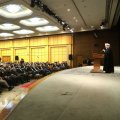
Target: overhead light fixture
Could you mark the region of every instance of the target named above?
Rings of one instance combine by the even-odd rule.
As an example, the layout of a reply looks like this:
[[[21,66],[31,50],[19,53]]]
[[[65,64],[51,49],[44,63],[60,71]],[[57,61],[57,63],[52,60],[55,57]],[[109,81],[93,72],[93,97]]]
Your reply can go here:
[[[9,23],[3,23],[5,24],[1,24],[0,27],[1,30],[13,30],[21,28],[20,27],[20,26]]]
[[[89,27],[94,28],[94,26],[92,25]]]
[[[104,29],[105,28],[102,24],[100,27],[100,29]]]
[[[70,12],[72,10],[68,8],[67,11]]]
[[[74,32],[74,28],[73,28],[69,30],[71,31],[69,32],[73,33]]]
[[[86,31],[82,26],[80,31]]]
[[[63,26],[65,23],[64,21],[61,22]]]
[[[22,20],[21,19],[20,23],[27,26],[38,26],[45,25],[49,23],[46,19],[42,18],[34,17],[33,18]]]
[[[20,34],[30,34],[34,33],[34,31],[25,29],[20,30],[14,31],[13,32],[13,33]]]
[[[107,20],[102,20],[102,21],[100,25],[100,29],[105,29],[107,24],[108,24]]]
[[[73,19],[76,19],[76,17],[73,17]]]
[[[38,27],[35,29],[41,32],[49,32],[58,31],[60,29],[56,26],[46,26],[42,27]]]
[[[41,0],[31,0],[31,5],[29,6],[34,7],[36,6],[39,7],[43,12],[47,13],[49,15],[54,18],[55,20],[57,20],[59,24],[63,26],[63,30],[67,30],[67,28],[65,28],[69,26],[70,29],[70,26],[66,22],[64,22],[64,20],[62,20],[59,16],[56,15],[56,13],[53,12],[50,8],[48,8],[48,6],[46,5]],[[64,24],[63,24],[64,23]]]
[[[14,4],[10,4],[8,5],[7,5],[0,7],[0,15],[7,18],[17,18],[31,15],[33,12],[29,9],[23,5]]]
[[[7,37],[14,36],[14,34],[8,33],[0,33],[0,37]]]
[[[12,4],[6,6],[6,10],[11,13],[16,13],[20,11],[22,9],[20,5]]]

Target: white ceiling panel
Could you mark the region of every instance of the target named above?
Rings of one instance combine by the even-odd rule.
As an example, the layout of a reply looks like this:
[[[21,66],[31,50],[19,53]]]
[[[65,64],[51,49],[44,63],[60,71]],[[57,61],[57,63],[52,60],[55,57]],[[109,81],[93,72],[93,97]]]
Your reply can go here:
[[[47,1],[49,0],[44,0],[44,3],[48,5],[49,5],[50,8],[59,16],[69,24],[70,24],[71,27],[77,30],[81,29],[80,28],[80,27],[85,26],[85,25],[75,6],[72,1],[73,0],[51,0]],[[69,8],[69,12],[68,10]]]
[[[83,18],[88,26],[91,25],[98,26],[102,23],[100,22],[105,19],[106,4],[106,0],[74,0],[76,5],[79,10],[79,11],[83,17]]]
[[[101,25],[102,20],[104,20],[106,16],[106,1],[113,1],[110,3],[111,9],[107,11],[110,11],[110,22],[107,27],[111,27],[117,5],[118,0],[39,0],[41,1],[45,4],[46,4],[49,9],[51,10],[59,17],[71,27],[71,29],[63,30],[63,25],[62,25],[52,16],[44,12],[38,7],[37,6],[33,7],[30,6],[31,2],[31,0],[0,0],[0,7],[1,7],[12,4],[22,5],[31,10],[33,12],[32,13],[26,16],[22,16],[19,18],[15,12],[15,17],[11,18],[10,17],[6,18],[6,17],[2,15],[4,13],[0,13],[0,25],[2,25],[5,23],[10,23],[20,27],[16,30],[0,29],[0,33],[2,33],[0,37],[0,40],[15,38],[27,37],[34,36],[39,36],[55,34],[67,33],[83,31],[88,31],[100,28],[100,23]],[[48,21],[46,24],[40,24],[32,23],[34,24],[33,26],[30,22],[30,25],[19,22],[22,20],[28,20],[31,18],[37,18],[35,17],[42,18]],[[28,35],[27,36],[27,32],[25,35],[18,34],[15,34],[14,30],[15,31],[22,30],[22,29],[26,29],[31,31],[35,31],[32,34]],[[55,31],[46,31],[44,32],[40,30],[43,28],[45,28],[45,26],[55,26],[59,29]],[[9,37],[10,34],[13,37]],[[7,34],[2,34],[4,33],[9,33]],[[37,29],[35,28],[39,28],[39,30]]]

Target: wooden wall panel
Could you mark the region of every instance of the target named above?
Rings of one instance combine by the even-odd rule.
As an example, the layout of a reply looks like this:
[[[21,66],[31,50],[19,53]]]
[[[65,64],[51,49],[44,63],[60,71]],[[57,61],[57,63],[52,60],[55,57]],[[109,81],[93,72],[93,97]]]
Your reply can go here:
[[[10,41],[0,41],[0,48],[9,48],[13,46],[12,43],[11,39]]]
[[[2,49],[1,52],[1,56],[11,56],[11,49]]]
[[[15,48],[14,51],[15,49],[14,54],[15,52],[14,56],[17,56],[19,57],[19,61],[20,61],[22,57],[24,60],[24,61],[28,62],[29,60],[28,61],[29,56],[28,58],[28,53],[26,48]],[[14,57],[14,58],[15,58],[16,57]]]
[[[65,35],[61,36],[57,35],[55,36],[50,36],[49,39],[49,45],[61,45],[68,44],[72,44],[72,39],[71,35]]]
[[[53,46],[51,47],[50,48],[50,62],[57,62],[68,61],[68,50],[67,46]]]
[[[48,37],[34,37],[36,38],[31,38],[30,41],[30,46],[37,46],[44,45],[48,45]]]
[[[97,38],[94,36],[94,32],[93,31],[91,32],[75,33],[73,39],[74,39],[73,42],[73,48],[74,62],[73,60],[74,64],[74,67],[76,67],[78,62],[77,59],[78,56],[82,56],[83,61],[86,58],[92,58],[92,53],[95,52],[99,52],[97,53],[101,52],[104,47],[105,42],[109,42],[111,45],[113,51],[114,57],[114,63],[115,65],[119,65],[120,63],[120,59],[119,54],[120,56],[119,48],[119,44],[120,42],[119,37],[119,33],[117,31],[109,30],[106,30],[102,31],[98,31],[97,34],[98,37]]]
[[[13,43],[13,47],[20,47],[29,46],[29,40],[27,39],[21,39],[17,40],[14,40]]]
[[[19,61],[22,57],[25,61],[26,62],[38,62],[36,61],[44,62],[51,61],[51,55],[52,55],[52,60],[53,61],[60,61],[60,62],[64,60],[65,61],[67,60],[68,63],[70,63],[70,60],[68,59],[68,55],[72,53],[72,36],[67,34],[63,35],[56,35],[52,36],[38,37],[27,38],[19,39],[4,41],[0,41],[0,57],[2,57],[2,49],[9,48],[10,48],[10,52],[9,53],[11,57],[12,62],[15,61],[15,56],[19,56]],[[54,56],[56,56],[51,54],[50,49],[51,47],[56,49],[57,50],[58,50],[57,55],[58,57],[53,57]],[[58,51],[59,52],[63,51],[62,52],[62,54],[64,50],[63,50],[64,48],[56,48],[56,46],[59,47],[65,47],[66,51],[64,54],[58,55]]]
[[[48,60],[48,47],[46,46],[40,46],[42,47],[37,47],[31,48],[31,61],[34,62],[47,62]]]

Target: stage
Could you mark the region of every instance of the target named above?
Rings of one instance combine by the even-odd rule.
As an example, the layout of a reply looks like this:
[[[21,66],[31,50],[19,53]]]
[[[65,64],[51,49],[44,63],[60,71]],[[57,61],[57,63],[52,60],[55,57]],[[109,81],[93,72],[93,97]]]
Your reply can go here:
[[[47,78],[32,89],[28,94],[18,105],[15,109],[9,116],[7,120],[119,120],[120,118],[120,67],[115,67],[115,73],[91,73],[92,66],[88,66],[86,67],[82,67],[65,70],[54,74]]]

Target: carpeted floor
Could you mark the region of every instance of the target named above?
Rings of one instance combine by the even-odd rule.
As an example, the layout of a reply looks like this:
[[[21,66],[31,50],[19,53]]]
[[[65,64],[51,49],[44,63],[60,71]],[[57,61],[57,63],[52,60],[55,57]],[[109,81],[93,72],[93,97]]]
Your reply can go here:
[[[62,71],[49,77],[45,81],[38,85],[30,91],[30,92],[20,103],[16,108],[10,115],[7,120],[120,120],[120,67],[115,67],[115,73],[108,74],[106,73],[90,73],[91,67],[82,67],[78,68]]]
[[[25,83],[21,85],[17,86],[13,89],[10,91],[7,90],[7,89],[3,91],[0,95],[0,113],[1,113],[3,109],[7,107],[7,106],[10,102],[15,100],[16,101],[20,101],[22,98],[21,97],[27,94],[30,87],[31,88],[33,85],[34,87],[34,84],[38,81],[34,80],[32,81],[31,81],[27,83]]]
[[[27,88],[33,85],[36,81],[35,80],[33,81],[29,82],[19,86],[22,88]]]

